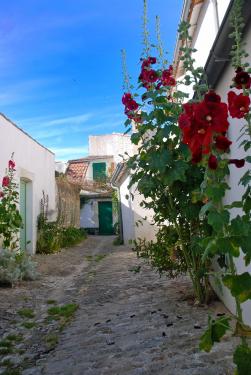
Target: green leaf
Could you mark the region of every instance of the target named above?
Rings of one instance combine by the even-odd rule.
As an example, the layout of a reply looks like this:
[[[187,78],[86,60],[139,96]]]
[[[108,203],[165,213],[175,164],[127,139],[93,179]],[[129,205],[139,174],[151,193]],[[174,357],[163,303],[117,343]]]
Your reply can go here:
[[[228,209],[237,208],[242,208],[242,201],[235,201],[233,202],[229,205],[225,205],[224,207]]]
[[[238,236],[248,236],[250,228],[250,223],[247,222],[243,216],[241,218],[238,214],[234,219],[231,220],[231,227],[230,225],[231,234]]]
[[[215,211],[213,211],[209,212],[208,217],[208,223],[212,226],[215,231],[220,231],[223,227],[223,226],[229,222],[229,219],[230,215],[228,211],[225,210],[221,212]]]
[[[208,328],[205,332],[201,337],[199,346],[200,350],[207,351],[205,352],[210,352],[211,349],[215,342],[220,342],[220,340],[230,328],[230,327],[229,323],[230,319],[229,317],[221,317],[215,320],[210,317],[209,316],[208,324]]]
[[[246,345],[239,345],[236,349],[234,353],[233,360],[237,367],[237,375],[246,375],[251,374],[251,349]]]
[[[178,160],[175,164],[166,171],[165,176],[163,176],[163,182],[168,185],[172,185],[175,181],[186,181],[186,177],[185,173],[186,171],[189,167],[187,163],[181,160]]]
[[[208,186],[205,191],[205,194],[215,202],[217,202],[216,203],[221,201],[225,194],[225,192],[228,187],[229,186],[225,183],[222,183],[216,186]]]
[[[234,297],[238,297],[241,303],[246,301],[251,298],[251,275],[247,272],[244,273],[240,275],[236,275],[232,276],[233,275],[227,275],[223,278],[223,282],[225,286],[226,286],[230,289],[231,293]]]
[[[213,206],[213,202],[211,201],[202,206],[201,211],[200,209],[199,216],[201,220],[205,215],[207,211],[209,211],[212,206]]]

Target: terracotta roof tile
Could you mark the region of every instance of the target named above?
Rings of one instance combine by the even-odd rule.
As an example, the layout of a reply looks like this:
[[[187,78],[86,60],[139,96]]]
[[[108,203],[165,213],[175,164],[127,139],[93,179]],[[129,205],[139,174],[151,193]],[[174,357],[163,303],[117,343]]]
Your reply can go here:
[[[85,162],[81,160],[78,160],[74,161],[70,161],[68,167],[66,171],[67,179],[73,182],[82,183],[86,176],[87,171],[89,164],[88,162]]]

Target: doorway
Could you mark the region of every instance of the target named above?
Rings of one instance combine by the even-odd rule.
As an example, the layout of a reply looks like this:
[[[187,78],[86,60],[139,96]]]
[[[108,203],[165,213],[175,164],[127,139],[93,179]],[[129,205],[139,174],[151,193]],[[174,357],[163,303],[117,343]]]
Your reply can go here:
[[[112,202],[110,201],[106,201],[102,202],[98,202],[98,206],[99,226],[99,234],[105,235],[109,235],[113,234],[113,219],[112,206]]]

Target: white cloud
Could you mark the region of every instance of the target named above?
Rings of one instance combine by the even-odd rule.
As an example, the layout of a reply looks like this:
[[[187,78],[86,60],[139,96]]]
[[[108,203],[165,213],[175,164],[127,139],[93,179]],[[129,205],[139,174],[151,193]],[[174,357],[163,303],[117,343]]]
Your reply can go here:
[[[55,159],[58,160],[65,161],[76,158],[80,158],[86,156],[88,152],[88,146],[86,145],[83,146],[71,147],[56,148],[50,147],[50,150],[55,153]]]

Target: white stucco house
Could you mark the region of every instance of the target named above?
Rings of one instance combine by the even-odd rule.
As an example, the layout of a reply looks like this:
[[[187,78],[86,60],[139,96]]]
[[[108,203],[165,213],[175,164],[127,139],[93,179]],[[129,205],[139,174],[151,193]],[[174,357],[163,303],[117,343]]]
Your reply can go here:
[[[114,170],[118,162],[123,160],[122,157],[126,152],[131,153],[132,147],[130,136],[119,133],[114,133],[105,135],[89,136],[89,155],[83,158],[74,160],[69,160],[66,172],[67,177],[70,181],[81,184],[80,201],[81,206],[80,215],[80,226],[86,229],[89,233],[98,234],[114,234],[114,226],[118,221],[118,213],[112,198],[114,189],[111,185],[110,180]]]
[[[53,216],[55,213],[55,167],[54,154],[35,140],[10,120],[2,114],[0,114],[0,180],[5,174],[5,169],[13,152],[16,165],[16,181],[19,186],[20,200],[20,210],[23,221],[23,227],[20,232],[20,246],[22,250],[26,250],[33,255],[36,249],[37,225],[37,218],[40,212],[40,202],[43,192],[48,195],[49,205],[49,213]]]
[[[227,102],[227,94],[233,78],[235,74],[230,62],[230,57],[229,53],[233,42],[229,37],[231,31],[229,21],[230,14],[234,1],[232,0],[185,0],[184,2],[181,20],[188,21],[191,25],[192,46],[198,51],[192,55],[195,60],[195,65],[204,67],[207,75],[209,84],[217,93],[221,95],[223,101]],[[228,204],[239,199],[243,192],[243,187],[238,182],[249,166],[247,164],[244,168],[238,169],[231,166],[230,176],[228,182],[232,189],[225,194],[224,203]],[[230,158],[235,159],[240,159],[246,156],[244,151],[238,147],[238,139],[242,125],[240,120],[229,119],[230,124],[228,136],[232,142]],[[244,39],[246,43],[246,49],[249,54],[248,60],[251,64],[251,4],[250,0],[243,0],[243,6],[244,28]],[[235,314],[235,303],[229,291],[222,285],[223,293],[214,285],[216,291],[227,307]],[[174,59],[174,67],[176,74],[176,79],[181,79],[184,74],[183,65],[179,55],[180,42],[178,42],[176,48]],[[251,300],[243,304],[244,312],[244,319],[247,324],[251,325]],[[241,257],[235,261],[238,274],[247,271],[251,274],[251,266],[245,267]],[[233,217],[242,213],[237,209],[233,209],[231,213]],[[194,95],[191,88],[189,92],[190,98]]]

